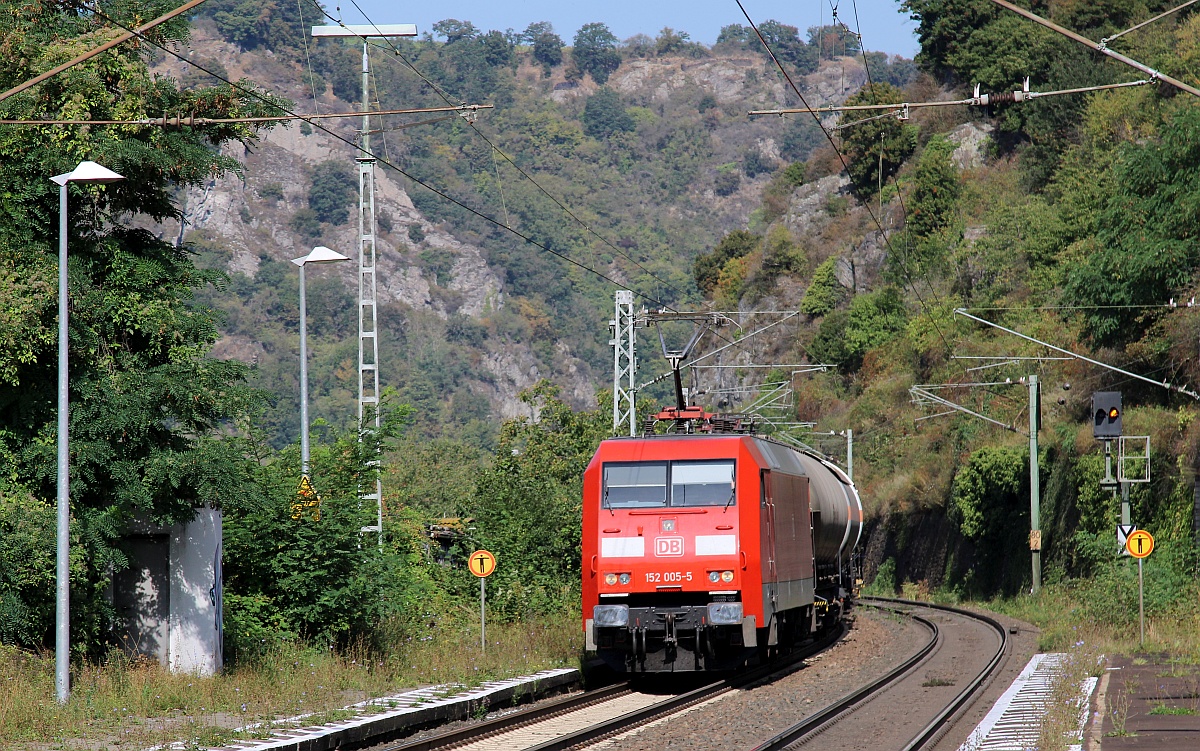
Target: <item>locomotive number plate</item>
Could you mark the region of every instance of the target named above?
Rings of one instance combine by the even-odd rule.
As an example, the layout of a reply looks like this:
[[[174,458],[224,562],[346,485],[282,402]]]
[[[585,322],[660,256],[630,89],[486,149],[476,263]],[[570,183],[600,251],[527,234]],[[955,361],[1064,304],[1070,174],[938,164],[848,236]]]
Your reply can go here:
[[[685,572],[675,571],[669,571],[667,572],[648,572],[645,574],[647,583],[666,583],[689,582],[693,580],[693,573],[689,571]]]

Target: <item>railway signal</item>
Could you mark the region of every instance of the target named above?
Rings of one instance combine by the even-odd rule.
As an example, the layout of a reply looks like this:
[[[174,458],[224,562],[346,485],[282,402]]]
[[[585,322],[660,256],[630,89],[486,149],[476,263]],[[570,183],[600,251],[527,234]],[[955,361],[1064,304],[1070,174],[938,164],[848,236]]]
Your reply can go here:
[[[1103,392],[1094,392],[1092,396],[1093,431],[1094,437],[1099,440],[1108,440],[1119,438],[1122,433],[1122,416],[1123,412],[1122,397],[1122,392],[1116,391],[1107,391]]]

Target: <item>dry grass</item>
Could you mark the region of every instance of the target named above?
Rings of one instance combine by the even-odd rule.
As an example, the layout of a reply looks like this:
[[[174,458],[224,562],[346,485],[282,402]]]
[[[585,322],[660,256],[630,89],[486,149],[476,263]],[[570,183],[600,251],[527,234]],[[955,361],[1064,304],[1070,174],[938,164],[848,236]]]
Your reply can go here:
[[[1082,744],[1081,722],[1088,707],[1088,700],[1082,696],[1082,685],[1087,678],[1098,676],[1103,670],[1106,663],[1095,647],[1080,641],[1066,654],[1066,658],[1057,668],[1051,684],[1051,692],[1046,702],[1045,713],[1039,725],[1039,739],[1037,747],[1040,751],[1066,751],[1068,746]]]
[[[329,713],[325,720],[337,719],[346,705],[421,685],[445,683],[475,684],[487,680],[573,664],[583,648],[578,619],[565,617],[542,624],[489,624],[487,655],[481,654],[477,624],[466,619],[460,628],[435,630],[430,636],[404,641],[381,654],[357,647],[341,653],[289,643],[276,644],[251,664],[238,666],[212,678],[167,673],[157,663],[129,660],[116,653],[102,664],[81,666],[74,671],[71,701],[61,708],[54,700],[53,654],[35,655],[0,646],[0,737],[5,748],[74,749],[142,747],[179,741],[195,745],[217,745],[234,736],[229,729],[253,723],[278,721],[298,714]]]

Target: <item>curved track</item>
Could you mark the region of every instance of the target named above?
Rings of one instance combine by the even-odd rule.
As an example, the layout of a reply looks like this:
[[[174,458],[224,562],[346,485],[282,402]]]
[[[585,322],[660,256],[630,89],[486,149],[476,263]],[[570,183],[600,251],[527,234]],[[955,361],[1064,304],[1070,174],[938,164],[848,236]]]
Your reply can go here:
[[[961,709],[976,696],[1000,664],[1007,648],[1007,630],[993,618],[957,608],[902,600],[863,598],[859,605],[897,613],[927,629],[930,637],[906,660],[882,676],[801,720],[768,740],[752,746],[755,751],[777,751],[824,733],[823,744],[855,746],[855,725],[876,722],[881,738],[873,747],[910,751],[930,747]],[[835,644],[846,632],[840,628],[819,641],[804,648],[785,662],[751,670],[735,678],[719,681],[666,698],[639,692],[627,682],[551,702],[451,732],[417,740],[377,747],[378,751],[431,751],[442,748],[559,751],[591,744],[714,698],[735,689],[769,682],[792,671],[797,663]],[[878,698],[881,708],[910,705],[919,680],[918,670],[946,671],[946,664],[958,669],[969,654],[976,662],[987,633],[995,635],[997,647],[989,659],[952,698],[944,697],[944,689],[920,722],[926,723],[914,734],[897,725],[891,726],[875,712],[854,715],[855,710]],[[977,627],[968,646],[949,634],[963,630],[964,618]],[[937,620],[960,622],[954,629],[939,628]],[[915,607],[932,611],[922,615],[912,612]],[[935,701],[932,695],[920,701]]]
[[[953,607],[912,601],[878,598],[862,598],[862,604],[903,613],[930,629],[932,639],[913,656],[879,679],[857,690],[781,732],[772,738],[754,747],[754,751],[777,751],[810,738],[827,730],[841,718],[866,702],[887,693],[889,689],[904,679],[910,678],[943,641],[941,630],[930,620],[902,610],[896,606],[925,608],[954,615],[984,624],[998,636],[998,646],[987,662],[958,694],[944,704],[934,717],[910,740],[902,746],[903,751],[915,751],[931,744],[950,723],[955,714],[975,696],[1001,663],[1007,648],[1007,630],[992,617]],[[828,739],[830,745],[840,745],[836,740]],[[886,743],[879,743],[880,748],[886,747]]]

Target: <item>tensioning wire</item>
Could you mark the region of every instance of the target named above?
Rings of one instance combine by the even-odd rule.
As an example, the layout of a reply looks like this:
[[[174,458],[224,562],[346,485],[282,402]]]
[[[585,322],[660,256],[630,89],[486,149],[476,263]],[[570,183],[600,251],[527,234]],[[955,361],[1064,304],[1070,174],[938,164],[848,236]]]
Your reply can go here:
[[[479,218],[509,232],[532,245],[612,284],[619,289],[627,288],[631,285],[624,284],[535,240],[531,237],[469,206],[441,190],[410,174],[396,165],[318,123],[310,122],[310,124],[361,153],[383,163],[411,181]],[[167,46],[153,41],[97,9],[85,5],[79,0],[67,0],[74,6],[86,9],[94,15],[133,34],[147,43],[198,69],[248,96],[255,98],[296,118],[301,119],[296,113],[271,101],[261,93],[237,84],[172,50]],[[648,295],[642,294],[646,299],[661,305],[665,304]]]

